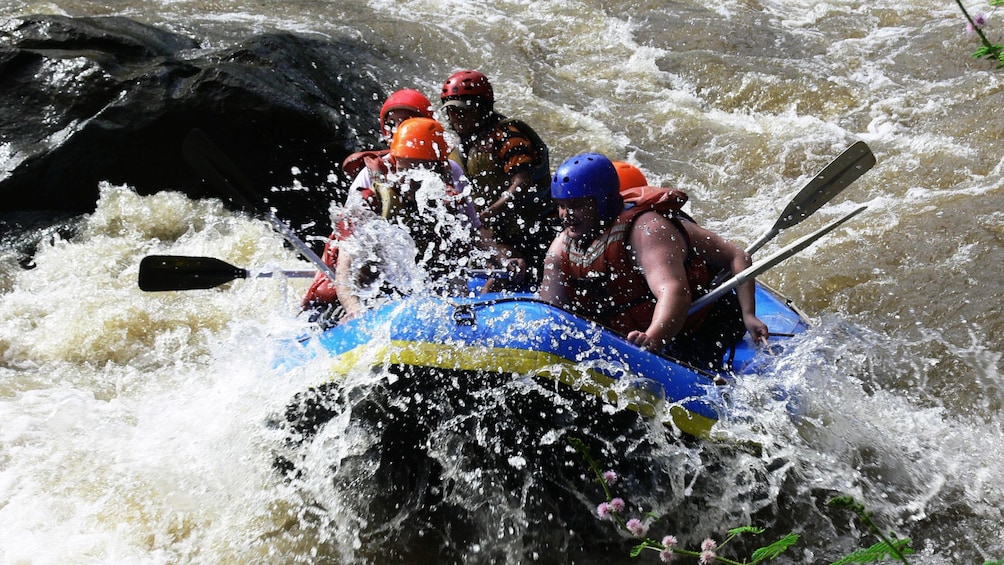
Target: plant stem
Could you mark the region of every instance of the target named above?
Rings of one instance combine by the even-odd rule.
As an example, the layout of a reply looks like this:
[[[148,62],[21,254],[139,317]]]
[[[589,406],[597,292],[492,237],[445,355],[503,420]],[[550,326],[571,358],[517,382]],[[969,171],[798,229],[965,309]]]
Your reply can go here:
[[[1000,57],[1000,47],[992,44],[985,35],[980,27],[977,25],[964,6],[961,0],[956,0],[957,4],[972,28],[978,35],[982,43],[995,58]]]
[[[860,519],[873,534],[886,544],[889,549],[895,556],[898,560],[907,565],[909,565],[909,563],[904,555],[898,548],[878,527],[871,518],[871,515],[862,508],[856,511]],[[897,539],[895,534],[892,536]]]

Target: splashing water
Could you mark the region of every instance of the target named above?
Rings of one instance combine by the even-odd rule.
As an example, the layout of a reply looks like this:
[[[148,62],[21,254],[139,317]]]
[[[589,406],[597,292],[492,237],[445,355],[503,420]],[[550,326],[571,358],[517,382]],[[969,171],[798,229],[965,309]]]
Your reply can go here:
[[[779,267],[764,277],[823,320],[758,381],[741,381],[732,393],[738,417],[716,430],[723,442],[692,445],[644,422],[622,439],[594,438],[604,463],[619,470],[631,512],[654,508],[668,520],[653,527],[692,541],[747,521],[804,536],[778,563],[825,563],[873,540],[822,501],[833,493],[852,494],[920,550],[910,562],[940,565],[1004,558],[999,532],[1002,473],[993,456],[1002,448],[1001,320],[994,305],[1001,294],[1000,264],[1002,160],[995,136],[1002,114],[994,111],[1002,75],[967,56],[974,47],[952,2],[705,2],[613,4],[592,2],[282,2],[230,3],[61,0],[43,3],[15,0],[2,12],[125,15],[184,31],[225,28],[206,44],[232,44],[251,33],[275,29],[366,38],[385,51],[400,83],[433,93],[454,68],[480,68],[493,79],[502,113],[526,119],[548,141],[555,159],[593,149],[638,163],[651,181],[688,190],[694,213],[710,227],[740,241],[752,241],[770,224],[793,191],[854,138],[868,140],[880,163],[818,219],[820,223],[854,200],[871,206],[861,222]],[[293,371],[272,368],[276,345],[311,329],[295,313],[303,289],[296,280],[242,281],[211,291],[143,295],[134,288],[139,256],[150,253],[211,255],[245,266],[302,267],[264,224],[228,214],[213,201],[195,202],[168,193],[146,198],[107,186],[95,214],[83,220],[75,237],[45,236],[31,270],[23,270],[4,233],[0,262],[0,561],[54,563],[324,562],[383,561],[383,555],[452,556],[477,561],[637,562],[626,555],[631,543],[589,514],[601,495],[563,438],[574,431],[596,438],[595,425],[526,432],[542,447],[515,451],[497,437],[524,424],[508,402],[535,394],[550,413],[572,414],[584,409],[527,380],[515,379],[478,395],[500,418],[437,414],[433,397],[377,395],[396,375],[362,369],[346,382],[345,409],[304,448],[308,474],[288,484],[272,467],[273,452],[283,446],[284,433],[269,426],[295,396],[325,381],[330,360],[321,355]],[[435,414],[414,476],[383,497],[372,489],[395,481],[380,476],[381,429],[353,415],[385,406],[403,423],[423,410]],[[553,480],[532,474],[547,447],[559,465]],[[777,388],[796,391],[801,416],[792,424]],[[437,511],[459,524],[452,535],[428,526]],[[18,156],[0,142],[0,171],[11,171]],[[579,502],[551,511],[549,489]],[[70,64],[51,70],[70,85]],[[372,499],[388,503],[368,514]]]

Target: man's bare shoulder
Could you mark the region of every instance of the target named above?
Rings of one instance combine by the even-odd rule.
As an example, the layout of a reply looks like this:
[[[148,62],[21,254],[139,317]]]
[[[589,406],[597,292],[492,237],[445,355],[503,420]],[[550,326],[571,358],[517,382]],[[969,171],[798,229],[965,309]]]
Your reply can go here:
[[[658,235],[660,231],[664,231],[671,230],[671,233],[678,234],[679,230],[666,216],[659,212],[654,210],[649,210],[638,215],[633,224],[632,231],[637,232],[642,231],[648,234]]]

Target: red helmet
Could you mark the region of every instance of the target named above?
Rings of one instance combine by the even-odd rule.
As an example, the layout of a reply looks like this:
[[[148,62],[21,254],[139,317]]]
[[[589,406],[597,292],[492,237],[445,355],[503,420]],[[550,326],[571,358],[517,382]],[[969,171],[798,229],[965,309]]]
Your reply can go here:
[[[385,132],[385,120],[386,114],[392,110],[399,109],[406,109],[416,111],[420,117],[433,118],[432,104],[426,96],[417,90],[409,89],[403,89],[394,92],[387,98],[380,111],[379,118],[381,132]]]
[[[463,70],[454,73],[447,79],[442,88],[441,101],[445,102],[460,98],[481,98],[491,103],[495,101],[492,87],[488,79],[483,73],[472,70]]]

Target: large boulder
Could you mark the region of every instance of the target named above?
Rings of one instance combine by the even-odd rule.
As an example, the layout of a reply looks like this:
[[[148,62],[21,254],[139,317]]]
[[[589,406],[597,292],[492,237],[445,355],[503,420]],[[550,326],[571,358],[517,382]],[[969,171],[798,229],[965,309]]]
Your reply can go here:
[[[198,198],[216,193],[183,158],[182,142],[191,129],[200,128],[234,161],[281,216],[294,226],[315,234],[328,228],[327,209],[331,200],[341,198],[344,182],[337,165],[351,151],[376,146],[377,111],[386,93],[379,80],[387,75],[382,55],[366,45],[347,39],[324,40],[287,33],[260,34],[231,49],[204,48],[198,40],[122,18],[72,18],[57,16],[34,16],[9,20],[0,29],[0,216],[11,211],[46,210],[61,215],[93,211],[100,181],[133,185],[141,195],[165,189],[182,191]]]

